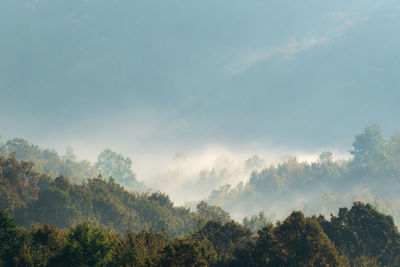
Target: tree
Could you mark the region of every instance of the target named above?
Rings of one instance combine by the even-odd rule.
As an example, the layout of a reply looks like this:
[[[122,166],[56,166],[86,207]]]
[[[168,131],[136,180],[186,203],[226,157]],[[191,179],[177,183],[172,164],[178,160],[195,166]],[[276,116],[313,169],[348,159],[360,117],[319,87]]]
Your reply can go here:
[[[69,145],[66,149],[66,151],[65,155],[61,158],[65,161],[76,161],[76,156],[72,147],[70,146]]]
[[[338,216],[332,216],[330,222],[326,221],[323,217],[319,218],[321,225],[326,233],[333,242],[339,251],[354,261],[363,257],[367,257],[371,259],[375,259],[383,266],[398,266],[400,263],[400,235],[393,221],[392,217],[380,213],[370,205],[359,202],[355,202],[350,210],[346,208],[339,209]]]
[[[370,173],[376,173],[382,170],[386,167],[385,143],[380,126],[376,124],[372,124],[374,125],[367,126],[361,134],[356,136],[353,145],[354,149],[350,152],[354,157],[352,162],[352,166],[356,168],[356,170],[362,170],[363,175]]]
[[[197,213],[201,216],[205,218],[207,220],[212,220],[223,221],[225,222],[230,220],[230,216],[228,212],[224,211],[221,207],[215,206],[210,205],[203,201],[201,201],[197,206]]]
[[[318,159],[320,164],[331,164],[333,161],[333,157],[332,152],[328,151],[323,151],[319,156],[319,158]]]
[[[26,242],[27,238],[27,234],[25,231],[18,229],[16,224],[14,220],[9,217],[4,211],[0,209],[0,266],[32,266],[32,259],[30,254],[28,245]]]
[[[37,197],[39,189],[37,185],[40,175],[33,171],[33,164],[25,161],[18,162],[15,156],[15,152],[7,156],[0,156],[0,207],[11,214],[18,208],[26,206],[27,202]]]
[[[114,152],[109,149],[104,149],[99,155],[97,161],[95,165],[98,171],[103,177],[107,178],[111,177],[120,184],[129,188],[134,189],[141,189],[141,185],[136,180],[136,176],[131,169],[132,165],[132,161],[129,157],[125,157],[118,153]]]
[[[397,131],[390,139],[388,145],[388,152],[389,158],[391,165],[395,172],[395,175],[400,175],[400,131]]]
[[[66,239],[64,234],[54,226],[46,225],[37,226],[32,229],[30,233],[31,246],[31,250],[34,266],[48,266],[50,261],[62,252],[65,247],[66,243]]]
[[[58,257],[54,258],[50,265],[63,266],[104,266],[111,261],[112,256],[114,249],[114,245],[108,234],[99,228],[93,227],[88,223],[83,222],[70,229],[67,239],[67,243],[62,253],[58,255]]]
[[[271,222],[268,217],[267,217],[263,211],[260,211],[258,215],[253,215],[250,219],[246,217],[243,220],[243,225],[249,228],[252,232],[256,233],[266,225],[271,223]]]
[[[119,240],[119,244],[115,251],[113,262],[113,266],[138,266],[142,267],[149,266],[156,266],[160,260],[161,254],[161,250],[168,244],[169,238],[166,233],[157,233],[153,231],[143,231],[135,235],[132,231],[127,233],[126,233],[123,239]]]
[[[193,239],[178,238],[174,240],[163,249],[161,253],[161,257],[160,266],[171,267],[179,267],[183,266],[187,267],[208,266],[212,266],[216,259],[216,254],[212,247],[209,243],[205,242],[200,242],[199,240]]]
[[[7,147],[4,143],[2,139],[1,133],[0,135],[0,155],[5,155],[9,153],[7,149]]]
[[[13,152],[15,153],[17,158],[19,159],[30,160],[37,157],[40,153],[40,148],[37,146],[32,144],[26,140],[22,138],[13,138],[15,139],[8,140],[6,143],[7,149],[9,152]]]
[[[32,162],[36,171],[50,175],[51,177],[55,177],[63,175],[68,177],[75,182],[82,182],[83,180],[97,176],[98,174],[94,167],[87,161],[75,162],[76,158],[71,147],[67,147],[67,154],[61,158],[56,151],[52,149],[43,149],[38,146],[33,144],[22,138],[13,138],[15,139],[8,140],[5,145],[0,146],[0,154],[4,154],[15,153],[16,159]]]
[[[266,165],[265,161],[258,156],[259,155],[255,155],[246,160],[244,164],[245,170],[250,171],[252,171],[260,169],[265,167]]]
[[[279,222],[275,228],[270,224],[266,226],[258,232],[258,238],[255,245],[254,254],[254,260],[258,266],[338,266],[338,255],[334,246],[322,229],[315,217],[305,218],[302,212],[293,212],[283,223]]]
[[[169,197],[166,193],[163,193],[159,191],[155,192],[154,192],[149,196],[149,200],[157,202],[160,206],[164,206],[166,207],[173,208],[173,204]]]
[[[221,264],[225,264],[229,262],[234,256],[233,256],[235,249],[240,248],[244,244],[249,242],[253,233],[247,228],[233,221],[224,222],[212,220],[209,220],[203,228],[196,232],[193,236],[196,239],[203,241],[209,241],[213,246],[218,255],[218,259]]]
[[[31,215],[29,219],[31,219],[31,222],[37,222],[51,224],[61,228],[66,228],[70,226],[74,217],[74,208],[71,202],[68,192],[54,186],[48,190],[40,191],[39,195],[37,200],[27,207],[28,211]]]

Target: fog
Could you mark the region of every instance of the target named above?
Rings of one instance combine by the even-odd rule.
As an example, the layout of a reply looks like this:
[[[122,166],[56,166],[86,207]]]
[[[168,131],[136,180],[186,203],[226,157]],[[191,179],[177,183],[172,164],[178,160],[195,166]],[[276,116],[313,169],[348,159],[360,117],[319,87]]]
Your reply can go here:
[[[178,205],[188,205],[192,207],[194,202],[206,199],[213,190],[217,190],[221,186],[228,184],[235,188],[240,182],[246,183],[253,171],[260,171],[264,168],[272,164],[277,164],[285,160],[291,156],[296,156],[299,160],[308,162],[315,161],[318,157],[320,151],[310,152],[294,152],[287,149],[272,148],[263,150],[252,147],[250,149],[236,148],[229,148],[228,146],[212,144],[203,148],[189,149],[178,149],[175,151],[167,151],[162,149],[150,151],[130,151],[125,148],[122,153],[118,148],[121,146],[110,146],[113,150],[131,158],[133,162],[132,170],[137,174],[137,179],[153,190],[158,190],[168,193],[171,199]],[[85,149],[85,143],[72,145],[79,159],[88,159],[93,163],[96,161],[98,153],[105,148],[99,148]],[[349,155],[345,153],[336,153],[342,158],[348,158]],[[64,151],[63,147],[58,151]]]
[[[394,131],[399,123],[398,89],[399,5],[398,1],[307,1],[303,2],[273,1],[250,3],[235,1],[170,1],[166,3],[119,1],[21,1],[5,0],[0,2],[0,33],[3,40],[0,45],[0,117],[5,138],[23,136],[35,143],[57,148],[71,144],[84,158],[95,158],[98,152],[106,146],[132,157],[138,152],[156,154],[161,153],[170,158],[179,150],[189,151],[201,149],[217,144],[232,149],[254,142],[260,147],[273,147],[284,148],[277,154],[294,153],[307,154],[326,149],[348,150],[351,138],[367,124],[378,123],[389,133]]]
[[[294,156],[307,173],[323,151],[333,151],[333,160],[350,162],[353,138],[367,125],[379,122],[384,136],[390,136],[400,126],[399,90],[400,2],[379,0],[335,1],[262,1],[251,3],[236,1],[130,1],[124,0],[100,1],[24,1],[2,0],[0,6],[0,118],[3,141],[21,136],[43,148],[55,148],[61,156],[68,146],[72,146],[79,160],[88,160],[93,166],[102,150],[108,148],[132,160],[132,171],[138,180],[151,189],[168,193],[175,204],[193,207],[196,200],[205,200],[225,208],[238,220],[262,210],[275,218],[281,218],[293,209],[302,209],[309,213],[331,213],[340,205],[349,205],[353,200],[381,201],[389,212],[395,212],[398,199],[387,193],[389,180],[375,185],[374,179],[387,175],[379,173],[365,181],[348,174],[334,174],[336,178],[355,178],[349,180],[317,180],[305,188],[280,175],[263,177],[274,182],[272,189],[258,192],[250,182],[253,172],[286,164]],[[398,160],[392,155],[389,166]]]

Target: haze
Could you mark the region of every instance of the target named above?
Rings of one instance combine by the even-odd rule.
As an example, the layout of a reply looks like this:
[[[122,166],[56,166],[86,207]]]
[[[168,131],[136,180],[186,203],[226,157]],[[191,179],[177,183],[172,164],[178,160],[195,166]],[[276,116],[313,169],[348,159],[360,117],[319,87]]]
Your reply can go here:
[[[387,137],[399,128],[399,89],[400,1],[341,1],[200,1],[132,1],[124,0],[74,1],[51,0],[22,1],[4,0],[0,3],[0,117],[3,140],[20,136],[45,147],[52,147],[63,153],[68,145],[72,145],[79,158],[94,161],[102,149],[109,148],[131,157],[139,180],[157,179],[169,172],[171,161],[177,152],[182,151],[191,159],[190,173],[178,179],[190,179],[191,174],[213,166],[215,160],[224,156],[242,165],[244,160],[257,153],[269,163],[277,162],[284,155],[293,154],[304,160],[315,159],[320,152],[327,149],[333,151],[336,158],[347,157],[354,137],[368,124],[379,123]],[[241,175],[234,181],[247,180],[249,175]],[[163,166],[155,172],[154,166]]]

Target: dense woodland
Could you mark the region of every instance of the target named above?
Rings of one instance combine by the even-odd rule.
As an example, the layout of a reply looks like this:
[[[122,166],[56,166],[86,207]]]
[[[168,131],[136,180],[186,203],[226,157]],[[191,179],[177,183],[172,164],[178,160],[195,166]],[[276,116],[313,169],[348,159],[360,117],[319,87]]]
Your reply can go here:
[[[14,153],[8,157],[0,156],[0,190],[1,194],[0,207],[13,216],[19,225],[29,227],[34,224],[50,224],[62,228],[67,228],[81,221],[88,221],[96,225],[102,225],[111,230],[122,232],[128,229],[142,230],[151,229],[158,231],[165,231],[172,236],[176,236],[190,232],[197,225],[196,216],[186,208],[174,207],[168,196],[159,192],[128,192],[111,178],[107,181],[101,177],[90,179],[81,184],[73,184],[66,178],[62,176],[52,179],[46,174],[41,174],[33,170],[32,163],[16,160]]]
[[[400,0],[266,1],[194,0],[143,1],[127,0],[0,0],[0,267],[154,267],[400,267],[400,54]]]
[[[370,203],[380,211],[392,215],[397,223],[400,223],[400,130],[387,139],[383,137],[381,129],[378,125],[370,125],[360,134],[356,136],[351,151],[352,158],[344,160],[334,160],[331,151],[325,151],[320,154],[319,159],[314,162],[300,162],[294,157],[290,157],[285,161],[276,165],[272,165],[261,170],[253,172],[246,183],[240,183],[236,186],[227,184],[212,192],[207,201],[212,204],[219,206],[233,214],[243,214],[247,216],[258,213],[261,209],[270,217],[274,215],[279,218],[289,214],[291,209],[301,209],[306,215],[319,214],[328,215],[343,206],[349,206],[353,202],[359,200]]]
[[[209,220],[189,234],[173,238],[164,231],[159,232],[150,230],[136,232],[129,229],[122,234],[113,232],[86,222],[77,223],[66,230],[50,225],[36,225],[28,229],[18,227],[5,211],[0,211],[0,266],[7,266],[400,266],[400,235],[391,217],[378,212],[371,206],[356,202],[351,209],[342,208],[337,215],[328,220],[321,216],[305,217],[301,211],[292,212],[284,221],[266,225],[254,235],[248,228],[231,220]]]
[[[323,216],[305,217],[301,211],[292,212],[284,221],[274,224],[268,223],[262,213],[245,220],[245,226],[231,220],[229,214],[218,207],[200,201],[195,212],[174,206],[166,195],[158,192],[150,193],[134,193],[126,191],[112,180],[106,181],[100,177],[78,185],[72,184],[64,177],[52,178],[34,171],[31,163],[16,160],[13,154],[8,157],[0,157],[1,204],[0,223],[0,264],[4,266],[397,266],[400,262],[400,235],[391,217],[380,213],[370,205],[356,202],[351,209],[343,208],[328,220]],[[256,234],[252,230],[263,220],[266,224]]]
[[[80,183],[98,176],[99,174],[107,178],[112,176],[115,181],[126,188],[143,191],[145,188],[136,178],[136,174],[131,170],[132,164],[131,159],[109,149],[105,149],[99,154],[96,162],[93,166],[88,160],[78,161],[71,146],[67,147],[65,155],[60,156],[54,149],[44,149],[22,138],[15,138],[2,143],[0,135],[0,155],[8,155],[14,152],[17,159],[32,162],[34,170],[47,174],[52,177],[56,177],[63,176],[68,177],[71,182],[76,183]]]
[[[313,163],[299,163],[294,157],[277,166],[271,166],[259,172],[254,172],[248,182],[233,189],[226,187],[212,193],[209,200],[197,203],[195,212],[188,208],[175,206],[167,194],[157,191],[144,190],[144,185],[138,182],[132,170],[130,159],[109,150],[103,150],[94,166],[85,161],[77,162],[71,149],[64,156],[60,156],[54,151],[40,148],[20,138],[10,140],[0,146],[0,266],[400,266],[400,234],[390,214],[398,206],[380,202],[373,198],[370,205],[363,202],[353,202],[351,208],[340,208],[336,214],[329,216],[319,215],[321,203],[317,202],[315,207],[305,206],[304,211],[292,211],[280,221],[273,221],[267,212],[269,206],[282,200],[282,207],[290,201],[295,201],[296,193],[306,195],[324,185],[334,191],[348,187],[349,192],[361,184],[384,194],[395,203],[400,174],[400,132],[388,140],[384,139],[378,126],[372,125],[356,138],[351,152],[353,156],[350,160],[334,161],[330,152],[323,152],[318,161]],[[224,208],[250,208],[254,215],[247,217],[241,223],[235,222]],[[332,206],[346,202],[338,195],[331,196]]]

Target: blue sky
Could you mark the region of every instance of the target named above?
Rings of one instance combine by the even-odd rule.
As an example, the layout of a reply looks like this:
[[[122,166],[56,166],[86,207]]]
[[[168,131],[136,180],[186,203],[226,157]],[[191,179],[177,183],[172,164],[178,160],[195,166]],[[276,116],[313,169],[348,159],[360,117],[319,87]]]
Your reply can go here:
[[[127,0],[49,0],[24,1],[1,0],[0,5],[0,131],[5,139],[17,136],[22,136],[36,143],[61,149],[71,143],[77,151],[86,150],[88,155],[97,153],[101,148],[110,147],[133,156],[143,152],[190,150],[217,144],[234,149],[276,149],[312,152],[322,149],[349,150],[354,137],[369,123],[379,123],[388,136],[399,129],[400,69],[400,2],[379,0],[338,1],[308,0],[303,1],[275,0],[262,1],[208,0],[135,1]]]

